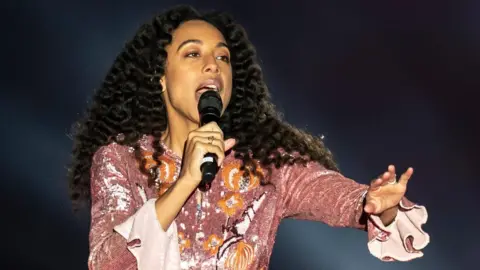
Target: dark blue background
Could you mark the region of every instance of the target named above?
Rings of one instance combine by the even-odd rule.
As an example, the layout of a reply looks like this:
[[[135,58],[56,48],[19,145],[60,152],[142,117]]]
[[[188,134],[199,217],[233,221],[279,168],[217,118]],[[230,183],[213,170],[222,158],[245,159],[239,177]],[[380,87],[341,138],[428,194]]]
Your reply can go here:
[[[365,184],[392,163],[402,170],[411,165],[416,170],[406,195],[413,201],[426,205],[430,215],[425,230],[431,234],[431,243],[425,250],[425,257],[409,263],[382,263],[368,253],[366,234],[352,229],[335,229],[320,223],[288,220],[281,225],[271,263],[271,269],[455,269],[470,269],[480,253],[478,206],[478,100],[475,95],[480,88],[480,2],[475,0],[451,2],[382,0],[364,1],[353,0],[303,1],[258,1],[188,1],[198,7],[228,10],[244,25],[257,48],[274,101],[290,122],[315,134],[324,134],[345,175]],[[4,1],[1,22],[1,67],[2,97],[0,101],[2,156],[1,170],[3,181],[0,196],[3,208],[2,221],[2,262],[10,269],[87,269],[89,219],[86,211],[76,218],[71,212],[67,192],[66,165],[69,161],[72,142],[67,136],[70,126],[85,108],[87,99],[99,85],[123,44],[132,37],[138,26],[177,1],[46,1]]]

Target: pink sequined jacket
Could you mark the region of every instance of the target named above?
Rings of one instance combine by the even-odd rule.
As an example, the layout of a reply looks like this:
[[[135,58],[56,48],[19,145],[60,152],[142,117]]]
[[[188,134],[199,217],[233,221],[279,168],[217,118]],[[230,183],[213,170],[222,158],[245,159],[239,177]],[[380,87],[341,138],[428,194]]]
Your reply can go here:
[[[405,198],[401,202],[400,209],[394,222],[386,228],[377,216],[370,216],[362,222],[362,203],[368,187],[312,162],[306,167],[294,165],[272,170],[270,177],[271,185],[261,185],[256,177],[244,178],[239,170],[239,161],[234,158],[232,153],[228,155],[211,188],[200,201],[195,194],[189,198],[175,220],[165,232],[156,219],[155,198],[175,182],[182,160],[168,148],[162,158],[163,162],[160,171],[160,187],[147,187],[147,177],[140,172],[132,148],[113,143],[101,148],[94,154],[91,172],[91,189],[92,199],[90,241],[89,269],[267,269],[279,223],[284,218],[292,218],[321,221],[331,226],[357,228],[368,232],[368,248],[372,255],[384,261],[406,261],[423,256],[422,249],[429,243],[429,235],[420,228],[428,220],[425,207],[414,204]],[[141,140],[142,149],[152,152],[152,137],[144,136]]]

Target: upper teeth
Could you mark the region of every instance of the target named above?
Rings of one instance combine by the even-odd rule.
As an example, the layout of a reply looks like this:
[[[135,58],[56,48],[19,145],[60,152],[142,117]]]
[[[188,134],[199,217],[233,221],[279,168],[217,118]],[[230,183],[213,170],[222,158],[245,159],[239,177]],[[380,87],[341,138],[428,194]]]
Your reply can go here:
[[[218,91],[218,89],[216,85],[206,85],[205,87],[213,90]]]

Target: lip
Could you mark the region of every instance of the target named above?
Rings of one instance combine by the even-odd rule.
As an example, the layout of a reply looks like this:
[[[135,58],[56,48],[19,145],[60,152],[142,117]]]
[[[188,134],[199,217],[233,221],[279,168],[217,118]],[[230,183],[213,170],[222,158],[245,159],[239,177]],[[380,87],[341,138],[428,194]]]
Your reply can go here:
[[[211,78],[204,81],[199,84],[196,91],[198,93],[202,93],[210,90],[206,89],[203,88],[210,85],[216,86],[215,87],[217,88],[218,92],[222,91],[223,87],[223,83],[221,79],[218,77],[216,78]]]

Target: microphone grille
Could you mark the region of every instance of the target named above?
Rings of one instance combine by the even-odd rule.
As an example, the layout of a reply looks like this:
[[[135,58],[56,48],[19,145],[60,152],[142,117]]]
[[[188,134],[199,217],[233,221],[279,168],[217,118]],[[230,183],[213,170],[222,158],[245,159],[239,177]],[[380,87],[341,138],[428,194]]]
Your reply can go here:
[[[215,91],[212,90],[210,91],[203,92],[199,99],[198,110],[202,111],[206,108],[213,108],[221,112],[223,106],[221,98],[219,94]]]

